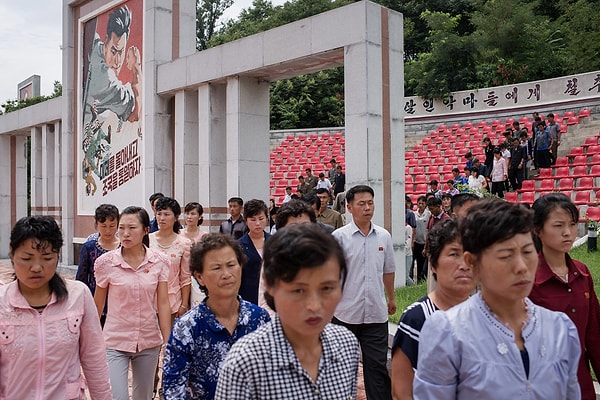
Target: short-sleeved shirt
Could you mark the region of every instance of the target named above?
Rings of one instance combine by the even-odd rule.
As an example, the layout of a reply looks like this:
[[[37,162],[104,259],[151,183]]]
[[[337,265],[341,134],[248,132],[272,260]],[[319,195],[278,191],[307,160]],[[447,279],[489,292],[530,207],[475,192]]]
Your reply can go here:
[[[169,259],[163,254],[150,248],[146,248],[145,258],[137,269],[132,268],[123,258],[120,249],[109,251],[98,258],[95,263],[95,274],[97,287],[108,288],[108,308],[106,320],[103,331],[106,348],[133,353],[161,345],[163,341],[158,321],[156,304],[157,298],[157,287],[159,282],[168,283],[169,275]]]
[[[264,309],[244,300],[238,295],[239,307],[239,314],[236,328],[232,334],[219,322],[214,314],[204,301],[175,321],[165,353],[163,368],[163,392],[165,399],[212,399],[215,394],[220,368],[231,346],[238,340],[271,320],[268,314]]]
[[[426,296],[408,306],[401,316],[397,331],[394,337],[392,348],[392,353],[397,349],[402,351],[409,359],[414,370],[417,370],[417,365],[419,345],[419,338],[421,329],[427,318],[429,318],[433,313],[439,309],[428,296]]]
[[[382,275],[395,272],[396,268],[394,257],[392,240],[389,232],[382,227],[371,223],[371,229],[365,237],[353,220],[352,222],[334,231],[333,235],[340,244],[345,254],[348,268],[344,291],[335,312],[335,317],[341,321],[350,324],[381,323],[388,321],[387,307]]]
[[[547,132],[548,130],[549,137],[555,141],[557,141],[560,133],[560,126],[558,123],[554,122],[553,124],[549,124],[546,126]]]
[[[291,345],[285,336],[278,315],[272,321],[241,339],[233,345],[221,369],[215,399],[221,400],[248,399],[355,399],[357,390],[357,376],[360,353],[358,342],[354,334],[344,327],[328,323],[320,335],[320,341],[322,345],[322,352],[318,368],[318,375],[316,383],[302,366]]]
[[[181,288],[191,284],[191,275],[189,267],[190,255],[190,249],[193,242],[186,237],[179,235],[176,238],[169,246],[162,246],[158,241],[155,234],[149,234],[150,248],[160,251],[168,257],[170,262],[170,269],[168,289],[169,302],[171,309],[171,313],[176,313],[182,304],[182,299]]]

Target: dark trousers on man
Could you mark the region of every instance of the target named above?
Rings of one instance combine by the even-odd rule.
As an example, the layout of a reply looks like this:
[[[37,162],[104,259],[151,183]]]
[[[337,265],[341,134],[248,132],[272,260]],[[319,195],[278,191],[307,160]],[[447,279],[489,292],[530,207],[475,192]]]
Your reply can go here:
[[[388,323],[354,324],[348,324],[341,321],[334,317],[332,322],[345,327],[354,333],[359,341],[361,349],[363,366],[363,374],[365,386],[366,396],[368,400],[391,400],[391,383],[387,368],[388,340]]]
[[[508,174],[508,178],[512,187],[514,191],[521,189],[523,178],[523,169],[514,168],[510,168]]]
[[[416,278],[415,281],[420,282],[424,281],[427,277],[427,267],[426,263],[427,259],[425,255],[423,255],[423,251],[425,244],[421,244],[414,242],[413,254],[417,268]]]

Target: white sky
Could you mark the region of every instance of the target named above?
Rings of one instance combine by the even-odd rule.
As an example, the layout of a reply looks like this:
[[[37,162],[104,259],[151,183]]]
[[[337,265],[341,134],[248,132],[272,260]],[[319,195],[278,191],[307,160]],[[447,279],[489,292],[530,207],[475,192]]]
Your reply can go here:
[[[41,75],[41,95],[52,95],[54,81],[62,81],[62,56],[60,48],[62,43],[62,0],[0,0],[0,105],[7,100],[17,98],[17,84],[34,74]],[[252,6],[252,0],[236,0],[232,6],[226,11],[224,18],[233,19],[237,17],[242,9]],[[275,5],[280,5],[287,0],[270,0]]]

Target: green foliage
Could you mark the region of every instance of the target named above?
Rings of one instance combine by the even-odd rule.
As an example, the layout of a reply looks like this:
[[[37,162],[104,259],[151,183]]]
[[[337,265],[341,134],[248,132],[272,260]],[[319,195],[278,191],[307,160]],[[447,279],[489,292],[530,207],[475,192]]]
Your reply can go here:
[[[48,96],[38,96],[19,101],[15,99],[13,100],[10,99],[5,101],[5,103],[0,105],[0,115],[6,113],[18,110],[39,103],[43,102],[50,99],[58,97],[62,95],[62,84],[58,81],[53,82],[53,93]]]
[[[286,129],[343,126],[344,122],[344,113],[343,68],[337,68],[275,82],[271,86],[271,129]]]
[[[203,50],[207,48],[209,42],[215,33],[217,23],[223,14],[225,10],[233,4],[233,0],[196,0],[196,32],[197,50]]]
[[[426,11],[420,17],[427,22],[430,29],[427,41],[432,51],[419,54],[416,59],[405,64],[405,90],[409,93],[416,93],[425,98],[433,98],[442,99],[450,92],[465,89],[465,83],[472,82],[475,78],[475,61],[473,57],[470,41],[456,32],[462,16],[452,16],[446,13]]]

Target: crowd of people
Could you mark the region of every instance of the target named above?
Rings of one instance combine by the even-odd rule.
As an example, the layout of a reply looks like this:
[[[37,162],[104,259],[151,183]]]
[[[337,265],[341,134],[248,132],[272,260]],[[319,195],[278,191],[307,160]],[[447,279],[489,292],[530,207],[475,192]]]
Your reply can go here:
[[[465,163],[462,172],[458,165],[452,168],[452,178],[445,181],[443,191],[441,184],[435,179],[429,182],[431,190],[452,195],[463,192],[469,192],[481,195],[485,192],[489,192],[503,199],[505,192],[521,190],[523,181],[532,177],[531,172],[535,170],[535,176],[539,176],[539,170],[543,168],[549,168],[556,163],[562,134],[560,124],[554,120],[554,113],[549,113],[546,120],[542,119],[538,113],[534,113],[531,125],[531,137],[528,126],[522,126],[518,121],[514,121],[503,134],[504,138],[495,145],[489,137],[484,137],[482,142],[483,152],[483,162],[469,150],[463,156]]]
[[[229,198],[229,216],[214,234],[201,230],[203,207],[194,201],[182,208],[176,200],[157,192],[149,198],[154,218],[142,207],[132,205],[120,211],[107,203],[96,208],[95,229],[83,246],[76,280],[65,280],[56,272],[63,235],[51,217],[33,216],[20,219],[11,231],[10,255],[17,279],[0,285],[0,398],[81,398],[87,392],[94,399],[240,399],[355,398],[361,361],[367,399],[471,399],[492,398],[595,399],[590,367],[600,373],[600,308],[588,267],[567,255],[576,237],[578,213],[570,198],[558,193],[541,196],[530,208],[496,199],[483,199],[475,193],[448,193],[432,182],[430,192],[418,198],[416,211],[407,195],[405,228],[406,276],[398,277],[391,233],[374,223],[375,193],[371,186],[357,185],[343,191],[347,218],[330,217],[331,186],[315,187],[277,207],[258,199]],[[394,288],[397,278],[427,283],[429,293],[403,311],[392,346],[391,375],[388,370],[388,317],[397,312]],[[471,156],[474,169],[480,161]],[[466,178],[455,189],[470,183]]]

